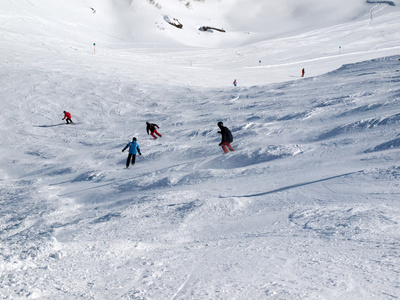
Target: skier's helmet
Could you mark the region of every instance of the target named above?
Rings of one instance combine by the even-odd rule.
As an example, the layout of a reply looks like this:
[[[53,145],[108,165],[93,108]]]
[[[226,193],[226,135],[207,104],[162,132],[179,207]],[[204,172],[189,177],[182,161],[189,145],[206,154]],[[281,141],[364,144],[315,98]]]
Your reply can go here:
[[[216,124],[220,127],[223,126],[223,122],[218,122],[218,124]]]
[[[137,140],[136,137],[133,137],[132,141],[136,141]]]

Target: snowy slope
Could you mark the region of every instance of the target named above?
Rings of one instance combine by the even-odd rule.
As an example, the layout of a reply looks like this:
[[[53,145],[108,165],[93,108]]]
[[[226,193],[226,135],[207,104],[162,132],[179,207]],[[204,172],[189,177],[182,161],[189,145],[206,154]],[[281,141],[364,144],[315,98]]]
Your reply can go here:
[[[299,7],[313,8],[303,13],[293,10],[294,1],[285,1],[273,8],[278,24],[276,33],[259,31],[258,43],[248,43],[252,38],[239,38],[239,33],[249,30],[232,12],[243,5],[243,1],[190,1],[190,10],[180,1],[166,1],[160,9],[145,1],[70,1],[65,3],[31,0],[27,1],[6,1],[0,5],[1,103],[0,126],[2,141],[0,150],[0,296],[4,299],[396,299],[400,295],[399,268],[399,138],[400,62],[398,25],[400,4],[353,2],[332,4],[319,1],[304,1]],[[156,11],[162,22],[164,16],[180,12],[179,20],[198,24],[213,4],[221,14],[213,13],[213,20],[238,26],[226,42],[217,39],[199,47],[204,37],[181,36],[158,29],[157,24],[143,26],[142,32],[151,32],[163,40],[140,37],[136,31],[124,32],[130,15],[140,6],[141,22]],[[219,146],[217,121],[222,121],[233,131],[235,151],[224,156]],[[120,151],[133,136],[137,138],[143,154],[131,169],[123,169],[127,154]],[[145,132],[145,121],[158,123],[163,137],[154,141]],[[339,11],[330,18],[315,22],[316,11],[333,11]],[[62,110],[69,110],[76,125],[64,125]],[[272,8],[263,1],[247,1],[250,6]],[[299,76],[303,66],[307,69],[305,79]],[[264,39],[285,32],[285,37]],[[241,14],[243,20],[258,17]],[[236,78],[240,86],[233,88],[232,81]]]
[[[377,16],[399,10],[394,1],[374,1],[356,0],[349,2],[345,0],[327,1],[305,0],[301,1],[283,0],[277,4],[273,1],[245,0],[195,1],[166,0],[158,2],[154,0],[135,1],[131,0],[72,0],[64,3],[50,2],[43,0],[24,0],[18,1],[6,0],[1,4],[3,28],[17,34],[32,35],[43,41],[54,42],[53,46],[58,47],[65,43],[90,45],[94,42],[111,47],[137,47],[145,45],[152,47],[175,45],[186,45],[202,47],[227,47],[274,38],[291,36],[344,23],[365,20],[364,26]],[[210,30],[205,32],[198,29],[202,26],[224,28],[225,34]],[[173,22],[176,20],[184,26],[180,29],[169,24],[168,20]]]

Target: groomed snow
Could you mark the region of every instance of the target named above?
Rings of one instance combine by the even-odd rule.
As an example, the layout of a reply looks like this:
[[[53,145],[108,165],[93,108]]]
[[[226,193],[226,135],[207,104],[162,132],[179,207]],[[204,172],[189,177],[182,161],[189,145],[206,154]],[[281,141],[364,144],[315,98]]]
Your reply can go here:
[[[38,0],[7,0],[0,3],[0,132],[0,299],[381,299],[398,299],[400,294],[400,219],[399,180],[400,64],[399,1],[322,1],[318,0],[296,1],[180,1],[76,0],[63,2]],[[217,121],[222,121],[233,133],[235,151],[224,155],[220,147]],[[143,155],[137,157],[135,166],[124,169],[127,153],[120,150],[136,136]],[[146,134],[145,121],[156,122],[163,137],[155,140]],[[197,25],[223,27],[227,33],[198,31]],[[74,125],[64,125],[63,110],[71,112]],[[176,17],[184,26],[183,31],[166,23]],[[303,67],[307,76],[300,77]]]

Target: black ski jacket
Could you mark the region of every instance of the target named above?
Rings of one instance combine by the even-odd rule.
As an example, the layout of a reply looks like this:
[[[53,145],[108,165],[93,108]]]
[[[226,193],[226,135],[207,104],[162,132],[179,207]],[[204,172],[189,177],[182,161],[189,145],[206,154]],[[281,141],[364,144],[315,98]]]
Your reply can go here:
[[[149,135],[149,131],[152,132],[154,131],[156,127],[158,128],[160,127],[156,124],[152,123],[147,123],[147,127],[146,130]]]
[[[217,132],[222,135],[221,143],[227,142],[228,143],[234,142],[233,141],[233,137],[230,130],[226,127],[225,126],[221,126],[220,129],[222,130]]]

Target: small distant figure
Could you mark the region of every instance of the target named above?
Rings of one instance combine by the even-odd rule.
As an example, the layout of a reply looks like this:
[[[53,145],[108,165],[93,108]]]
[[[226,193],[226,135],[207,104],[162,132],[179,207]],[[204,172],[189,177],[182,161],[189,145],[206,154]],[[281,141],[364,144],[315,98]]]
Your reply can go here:
[[[301,78],[302,77],[306,76],[305,75],[305,69],[303,67],[302,72]]]
[[[66,124],[68,124],[73,123],[71,119],[71,114],[69,112],[65,111],[63,111],[64,115],[64,118],[61,120],[66,120]]]
[[[259,60],[259,66],[261,66],[261,60]]]
[[[233,84],[236,88],[237,84],[236,78],[233,82]]]
[[[223,126],[223,122],[218,122],[218,124],[217,124],[220,129],[221,130],[217,132],[222,135],[221,143],[218,145],[221,146],[225,154],[229,152],[228,149],[231,151],[235,151],[233,147],[229,144],[232,142],[233,142],[233,137],[230,130],[227,127]]]
[[[123,153],[129,146],[129,152],[128,157],[126,163],[126,168],[130,168],[129,167],[131,161],[133,166],[135,164],[136,154],[142,155],[140,149],[139,144],[138,146],[136,137],[133,137],[132,142],[129,142],[122,150]]]
[[[157,139],[157,136],[156,138],[155,134],[159,136],[159,137],[163,137],[162,136],[159,132],[158,134],[157,128],[159,128],[159,126],[157,124],[146,122],[147,127],[146,129],[148,136],[150,131],[151,136],[155,139]]]

